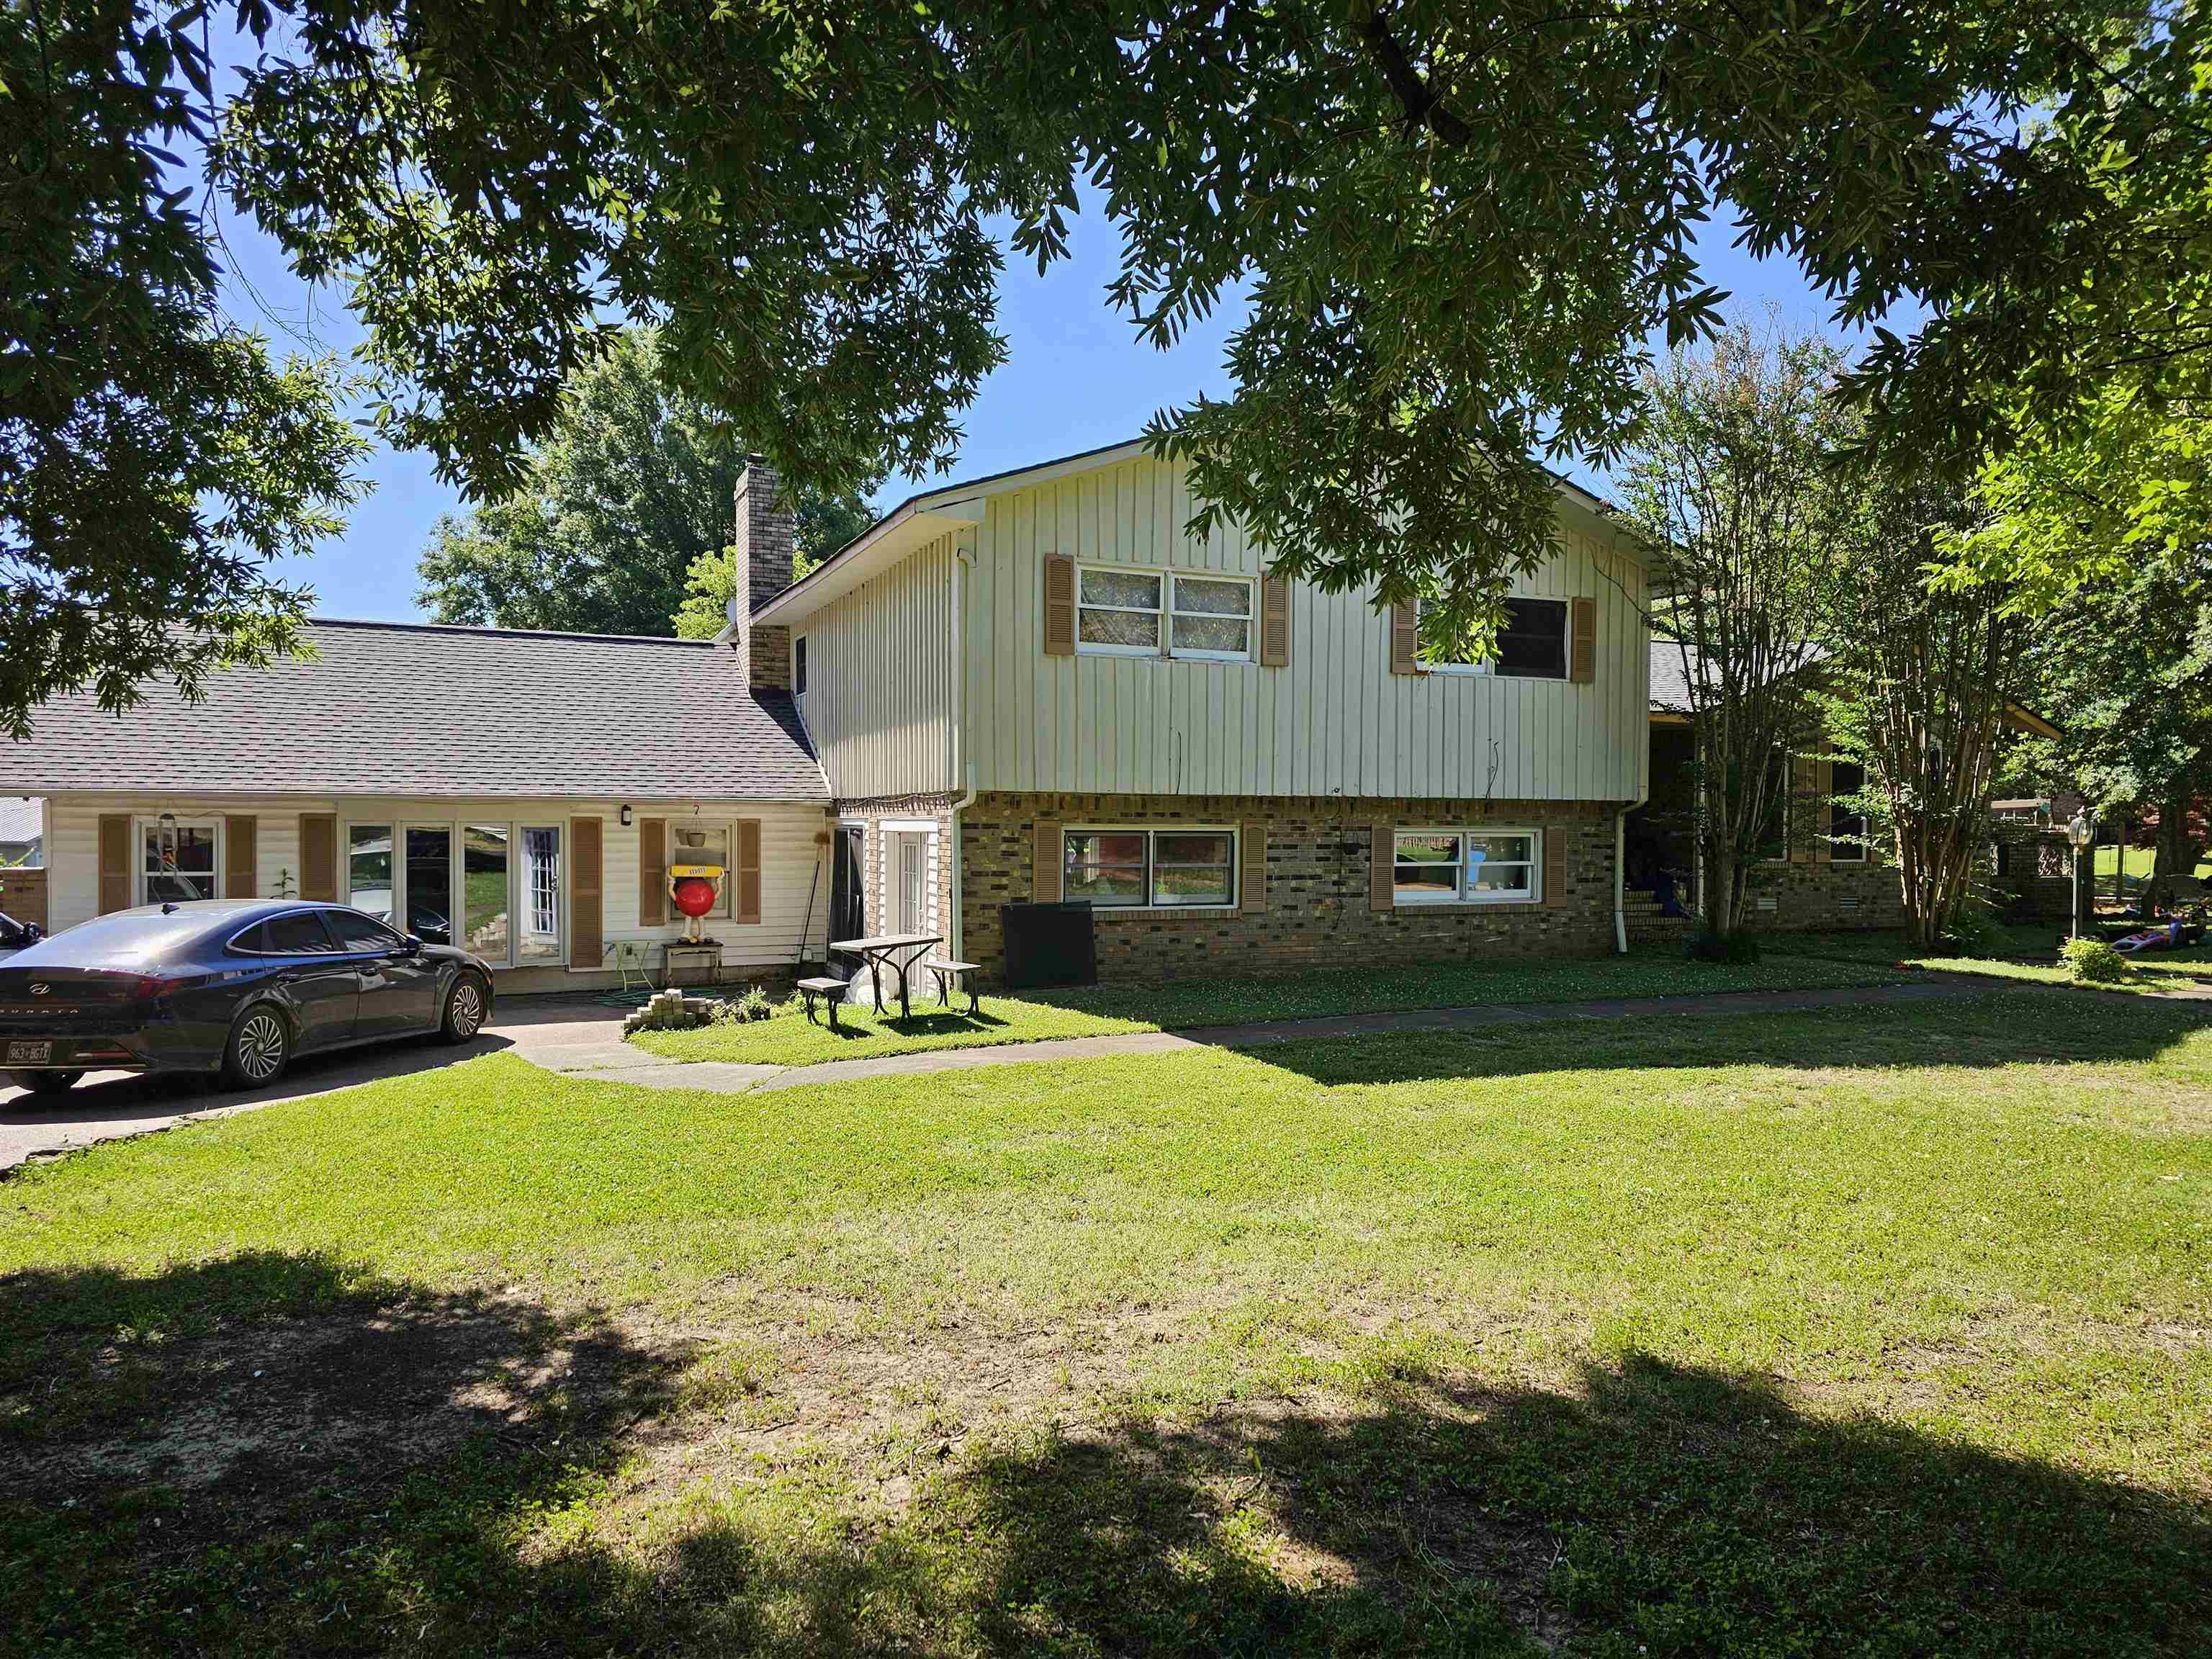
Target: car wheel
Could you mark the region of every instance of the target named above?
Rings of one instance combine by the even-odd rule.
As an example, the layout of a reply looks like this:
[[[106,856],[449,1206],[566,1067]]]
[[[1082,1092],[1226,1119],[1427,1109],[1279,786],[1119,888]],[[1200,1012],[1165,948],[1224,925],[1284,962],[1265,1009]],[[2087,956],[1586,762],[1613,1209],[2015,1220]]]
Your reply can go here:
[[[440,1035],[446,1042],[456,1044],[469,1042],[481,1030],[488,1012],[486,988],[475,975],[465,973],[458,975],[446,999]]]
[[[85,1075],[82,1071],[24,1070],[13,1073],[13,1080],[19,1086],[34,1095],[58,1095],[67,1091]]]
[[[274,1082],[282,1075],[289,1061],[290,1036],[283,1015],[274,1006],[264,1004],[248,1009],[234,1024],[225,1049],[222,1073],[226,1084],[240,1088],[259,1087]]]

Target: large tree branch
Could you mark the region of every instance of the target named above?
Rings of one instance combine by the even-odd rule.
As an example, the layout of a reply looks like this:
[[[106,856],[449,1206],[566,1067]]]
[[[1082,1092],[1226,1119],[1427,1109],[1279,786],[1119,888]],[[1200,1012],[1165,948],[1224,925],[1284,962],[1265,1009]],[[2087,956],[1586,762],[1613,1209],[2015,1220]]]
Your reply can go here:
[[[1425,125],[1441,143],[1456,149],[1470,143],[1472,131],[1466,123],[1443,106],[1441,95],[1424,78],[1391,30],[1382,9],[1378,7],[1368,12],[1358,26],[1392,91],[1404,110],[1407,131]]]

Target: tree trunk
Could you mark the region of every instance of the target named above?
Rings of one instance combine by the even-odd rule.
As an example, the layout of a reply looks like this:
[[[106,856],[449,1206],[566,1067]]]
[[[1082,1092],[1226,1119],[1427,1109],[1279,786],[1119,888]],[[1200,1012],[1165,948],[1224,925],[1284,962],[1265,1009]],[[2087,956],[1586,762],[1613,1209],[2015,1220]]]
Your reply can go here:
[[[2142,915],[2146,922],[2154,919],[2160,904],[2169,901],[2174,877],[2193,874],[2193,849],[2188,833],[2187,817],[2190,802],[2185,798],[2171,798],[2160,802],[2153,875],[2145,890]]]

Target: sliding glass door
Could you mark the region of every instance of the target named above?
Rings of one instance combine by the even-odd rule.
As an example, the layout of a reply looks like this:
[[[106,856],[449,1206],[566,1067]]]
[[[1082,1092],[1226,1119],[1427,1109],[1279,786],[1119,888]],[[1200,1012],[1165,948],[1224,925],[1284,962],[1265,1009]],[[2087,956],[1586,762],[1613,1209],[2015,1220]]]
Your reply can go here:
[[[451,825],[409,825],[404,831],[406,930],[430,944],[453,944],[453,832]]]
[[[495,966],[508,965],[512,951],[510,824],[468,824],[464,832],[464,947]]]

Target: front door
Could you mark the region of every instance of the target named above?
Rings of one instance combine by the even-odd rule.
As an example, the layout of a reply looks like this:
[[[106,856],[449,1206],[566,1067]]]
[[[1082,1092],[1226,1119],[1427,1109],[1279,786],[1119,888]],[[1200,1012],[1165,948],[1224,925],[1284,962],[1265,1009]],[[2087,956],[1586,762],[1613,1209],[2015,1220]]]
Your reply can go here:
[[[918,832],[902,831],[890,836],[892,918],[890,924],[892,932],[912,934],[927,933],[933,920],[927,900],[927,836]]]
[[[840,825],[833,848],[833,875],[829,937],[832,941],[866,936],[865,880],[862,872],[863,827]],[[856,959],[833,953],[831,960],[848,971],[858,963]]]

